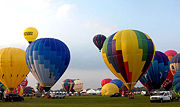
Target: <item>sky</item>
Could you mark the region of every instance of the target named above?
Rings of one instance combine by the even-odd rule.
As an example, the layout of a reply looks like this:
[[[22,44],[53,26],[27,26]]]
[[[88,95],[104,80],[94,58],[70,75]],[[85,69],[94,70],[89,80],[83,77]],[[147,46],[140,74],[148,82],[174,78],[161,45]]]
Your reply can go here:
[[[110,71],[106,66],[102,58],[101,54],[98,50],[93,43],[93,37],[97,34],[103,34],[107,37],[116,32],[122,30],[129,29],[133,29],[142,31],[149,35],[153,41],[155,45],[156,50],[164,52],[170,49],[175,50],[179,52],[179,45],[180,35],[179,37],[180,25],[180,1],[178,0],[109,0],[1,0],[0,3],[0,48],[12,47],[16,47],[25,50],[29,43],[24,39],[23,34],[24,29],[28,27],[36,27],[39,33],[38,38],[43,38],[47,37],[60,39],[62,41],[69,47],[71,54],[71,58],[69,66],[67,70],[59,80],[51,89],[58,89],[62,88],[61,83],[64,79],[71,78],[75,79],[77,78],[84,82],[84,88],[97,88],[101,87],[100,82],[105,78],[109,78],[114,79],[116,78]],[[27,77],[29,81],[28,85],[34,87],[37,82],[30,72]],[[142,86],[139,82],[136,86]]]

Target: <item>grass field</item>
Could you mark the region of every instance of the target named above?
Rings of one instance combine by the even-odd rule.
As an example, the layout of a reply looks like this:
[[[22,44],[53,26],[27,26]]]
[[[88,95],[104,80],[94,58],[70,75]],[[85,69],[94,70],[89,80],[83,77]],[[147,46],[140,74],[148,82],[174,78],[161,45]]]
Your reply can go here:
[[[64,99],[53,99],[35,98],[25,98],[25,101],[21,102],[0,102],[0,107],[180,107],[180,101],[169,102],[159,103],[150,103],[149,98],[149,96],[135,96],[135,99],[129,99],[126,97],[113,97],[95,96],[69,96]]]

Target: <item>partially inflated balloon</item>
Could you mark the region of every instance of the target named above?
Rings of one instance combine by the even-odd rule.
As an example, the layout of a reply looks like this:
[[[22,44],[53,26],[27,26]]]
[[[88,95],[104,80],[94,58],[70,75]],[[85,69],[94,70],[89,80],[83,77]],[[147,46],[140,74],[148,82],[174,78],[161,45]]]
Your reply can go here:
[[[170,90],[171,86],[172,88],[173,76],[171,71],[169,68],[169,71],[165,81],[163,82],[163,86],[165,89],[166,90]],[[171,61],[172,57],[178,54],[177,53],[177,52],[173,50],[167,50],[167,51],[163,53],[167,56],[168,56],[169,61]]]
[[[116,87],[117,85],[120,90],[123,85],[123,82],[121,80],[117,79],[113,79],[113,80],[109,82],[112,83],[116,85]]]
[[[174,75],[173,81],[172,86],[173,84],[173,88],[177,95],[178,94],[180,97],[180,71],[177,71]]]
[[[101,86],[103,87],[103,86],[113,80],[109,78],[105,78],[107,79],[103,79],[101,82]]]
[[[154,59],[151,65],[145,74],[141,77],[140,81],[145,87],[148,91],[151,91],[153,89],[159,89],[163,83],[167,76],[169,71],[169,65],[170,63],[168,57],[163,53],[159,51],[156,51],[155,54]]]
[[[30,43],[36,40],[37,36],[38,36],[38,32],[36,28],[32,27],[29,27],[25,29],[23,33],[24,33],[24,38]]]
[[[77,92],[80,92],[82,90],[83,86],[83,82],[82,82],[79,80],[74,80],[74,85],[73,90]]]
[[[65,79],[67,80],[62,81],[62,85],[64,89],[64,91],[65,89],[67,93],[68,92],[69,94],[70,90],[71,92],[74,86],[74,80],[70,79]]]
[[[93,41],[96,46],[99,50],[100,51],[101,51],[103,44],[106,38],[104,35],[99,34],[95,36],[94,35]]]
[[[170,63],[170,69],[172,74],[174,75],[177,70],[178,72],[178,70],[180,67],[180,54],[175,55],[171,60]]]
[[[41,38],[31,43],[27,49],[26,50],[26,54],[25,56],[27,64],[29,68],[33,75],[40,84],[40,87],[44,87],[42,88],[46,91],[49,91],[52,86],[56,83],[63,74],[67,68],[69,64],[70,60],[70,52],[67,46],[61,41],[57,39],[51,38]]]
[[[119,89],[115,84],[111,83],[108,83],[104,85],[101,90],[101,95],[104,96],[109,96],[115,93],[119,93]]]
[[[14,90],[14,88],[16,88],[26,76],[29,72],[29,70],[26,64],[25,57],[25,51],[21,49],[15,48],[5,48],[0,50],[0,80],[9,90],[10,88],[10,91]]]
[[[154,53],[155,48],[153,42],[150,37],[146,34],[142,32],[135,30],[123,30],[118,32],[117,32],[107,38],[104,43],[102,51],[102,54],[104,61],[113,74],[117,77],[126,85],[128,89],[132,89],[141,76],[145,73],[151,64],[153,59]]]

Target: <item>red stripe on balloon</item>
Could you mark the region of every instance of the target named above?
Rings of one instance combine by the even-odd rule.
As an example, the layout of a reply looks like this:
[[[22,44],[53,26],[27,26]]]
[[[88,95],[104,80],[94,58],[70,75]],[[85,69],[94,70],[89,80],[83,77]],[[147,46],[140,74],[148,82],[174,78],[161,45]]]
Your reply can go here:
[[[129,72],[128,62],[124,62],[124,66],[125,68],[128,81],[129,82],[133,81],[132,80],[132,72]]]

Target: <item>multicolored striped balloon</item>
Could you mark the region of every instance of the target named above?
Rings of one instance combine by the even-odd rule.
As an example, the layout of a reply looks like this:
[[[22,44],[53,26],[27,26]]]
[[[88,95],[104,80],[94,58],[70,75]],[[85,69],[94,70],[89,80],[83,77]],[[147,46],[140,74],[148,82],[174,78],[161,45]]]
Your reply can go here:
[[[100,51],[101,51],[103,44],[106,38],[104,35],[100,34],[99,34],[95,36],[94,35],[93,41],[96,46],[99,50]]]
[[[170,69],[172,74],[174,75],[176,71],[178,71],[180,67],[180,54],[178,54],[173,57],[172,58],[170,62]]]
[[[141,76],[145,73],[151,64],[154,56],[155,50],[155,48],[153,42],[150,37],[146,34],[142,32],[135,30],[123,30],[118,32],[117,32],[110,36],[106,39],[103,45],[102,54],[104,61],[113,74],[117,77],[125,84],[128,89],[132,89]]]
[[[169,70],[169,65],[170,63],[168,57],[163,53],[159,51],[156,51],[155,54],[154,59],[151,65],[145,74],[141,77],[140,81],[148,91],[151,91],[153,89],[160,89],[161,86],[165,80],[168,74]]]
[[[172,86],[173,79],[173,75],[170,69],[169,70],[169,71],[165,81],[163,83],[163,87],[166,89],[164,90],[169,90]],[[171,61],[172,57],[178,54],[177,53],[175,50],[168,50],[163,53],[167,56],[168,56],[169,61]]]
[[[68,93],[73,90],[74,84],[75,86],[74,80],[70,79],[65,79],[67,80],[62,81],[62,85],[64,89],[64,91],[65,89],[67,93]]]

